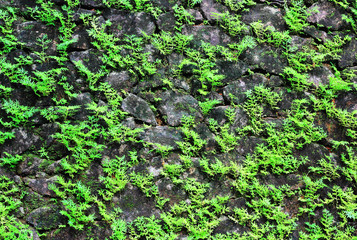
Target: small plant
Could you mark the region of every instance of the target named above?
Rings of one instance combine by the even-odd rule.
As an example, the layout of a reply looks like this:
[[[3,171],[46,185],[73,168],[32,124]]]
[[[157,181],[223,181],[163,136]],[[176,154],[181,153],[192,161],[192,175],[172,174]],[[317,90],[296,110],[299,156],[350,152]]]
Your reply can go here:
[[[285,69],[284,67],[284,72],[283,76],[289,81],[294,89],[298,91],[304,91],[308,90],[309,87],[313,85],[313,83],[309,81],[308,82],[308,78],[307,74],[301,73],[290,67],[286,67]]]
[[[244,37],[240,43],[236,43],[228,44],[229,48],[230,48],[236,51],[237,56],[239,57],[243,52],[249,48],[252,49],[256,47],[257,45],[257,43],[254,37],[250,36],[244,36]]]
[[[0,131],[0,144],[4,144],[4,142],[8,139],[13,139],[15,136],[16,135],[12,132],[6,132]]]
[[[233,11],[249,11],[249,6],[253,6],[256,5],[256,1],[255,3],[254,0],[242,0],[238,1],[234,0],[217,0],[217,2],[219,2],[225,5]]]
[[[194,118],[192,117],[183,116],[183,118],[181,119],[183,126],[181,129],[183,133],[185,136],[184,141],[178,142],[176,142],[183,154],[187,155],[192,157],[198,155],[199,151],[204,147],[207,142],[204,140],[202,140],[198,133],[197,133],[192,129],[194,120]]]
[[[0,238],[3,239],[24,240],[33,239],[33,233],[29,226],[24,224],[16,218],[12,213],[17,210],[21,205],[20,199],[25,195],[20,195],[20,189],[16,186],[15,182],[10,180],[7,176],[1,175],[0,178],[0,224]]]
[[[225,79],[225,75],[217,74],[218,70],[214,70],[211,68],[215,67],[215,63],[208,59],[203,58],[202,54],[198,51],[191,49],[187,49],[185,53],[187,54],[190,59],[185,61],[181,62],[181,65],[187,65],[189,64],[197,67],[193,69],[193,71],[197,76],[200,82],[201,82],[202,88],[197,91],[202,95],[206,95],[210,92],[207,91],[209,86],[214,90],[216,86],[221,86],[222,84],[221,80]]]
[[[14,156],[6,152],[3,153],[7,156],[1,158],[0,161],[0,166],[7,166],[12,169],[14,169],[17,165],[17,164],[23,160],[22,156],[18,155],[14,155]]]
[[[212,13],[212,14],[217,20],[222,28],[226,30],[231,36],[235,36],[239,35],[248,30],[248,27],[240,20],[240,16],[238,15],[233,16],[228,11],[224,13]]]
[[[201,107],[202,111],[203,114],[206,115],[213,109],[215,105],[220,104],[220,101],[215,99],[213,100],[207,100],[204,102],[199,102],[199,106]]]
[[[285,5],[285,13],[286,11],[284,18],[286,22],[290,29],[294,32],[299,33],[305,28],[310,25],[306,21],[309,15],[309,14],[306,9],[306,7],[303,1],[301,0],[292,0],[290,6]]]
[[[106,201],[110,201],[114,195],[116,193],[124,189],[129,180],[126,173],[129,166],[127,162],[125,161],[124,160],[125,156],[124,156],[120,158],[116,156],[116,159],[104,159],[103,162],[103,170],[107,175],[106,177],[102,176],[101,175],[99,179],[104,183],[106,189],[104,190],[100,190],[99,193]]]
[[[0,118],[0,122],[5,126],[18,127],[21,125],[25,124],[29,124],[29,122],[30,118],[34,116],[38,111],[35,107],[31,107],[23,105],[21,105],[18,101],[14,101],[10,99],[8,100],[4,99],[2,104],[2,108],[8,115],[8,116],[12,121],[7,123],[3,122]]]
[[[174,14],[176,19],[176,24],[175,29],[178,29],[176,30],[181,31],[182,27],[186,24],[190,25],[194,25],[195,21],[195,19],[183,6],[175,4],[172,8],[174,10]]]
[[[127,229],[127,225],[125,221],[120,219],[114,219],[112,224],[111,227],[111,228],[113,232],[110,238],[113,240],[123,240],[127,239],[126,235]]]
[[[268,42],[268,43],[272,44],[276,47],[280,47],[288,45],[291,40],[291,38],[288,31],[281,32],[276,30],[273,26],[266,26],[260,21],[256,22],[254,22],[249,25],[251,26],[253,31],[257,37],[257,41],[260,43]]]

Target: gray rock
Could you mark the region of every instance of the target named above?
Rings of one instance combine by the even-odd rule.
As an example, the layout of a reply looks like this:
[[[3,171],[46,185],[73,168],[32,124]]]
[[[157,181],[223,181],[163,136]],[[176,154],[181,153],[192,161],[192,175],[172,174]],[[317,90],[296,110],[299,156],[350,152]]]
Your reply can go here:
[[[45,46],[48,47],[45,51],[46,55],[56,55],[57,44],[59,43],[57,28],[43,24],[43,23],[35,21],[24,22],[14,26],[14,34],[17,38],[18,42],[25,44],[23,45],[33,51],[42,52],[42,48],[36,39],[43,38],[47,35],[47,40],[51,41]]]
[[[251,23],[255,22],[260,21],[263,23],[264,27],[271,26],[275,28],[275,30],[279,31],[283,31],[287,30],[287,26],[284,19],[283,18],[282,10],[279,8],[272,7],[265,4],[257,4],[249,9],[249,11],[243,13],[242,16],[242,21],[249,25]]]
[[[352,112],[357,110],[357,97],[356,93],[350,92],[347,93],[339,95],[335,102],[336,103],[336,107],[339,108],[347,110],[348,112]]]
[[[53,191],[48,189],[49,184],[54,183],[56,182],[57,178],[56,176],[46,179],[44,178],[42,179],[38,179],[24,178],[25,183],[32,189],[36,192],[40,194],[45,196],[56,197],[56,195]]]
[[[90,50],[75,52],[73,52],[69,53],[69,57],[71,62],[74,64],[76,63],[74,62],[80,61],[87,69],[93,73],[94,73],[98,72],[101,68],[102,64],[103,64],[98,55],[99,53],[98,51],[90,49]]]
[[[125,90],[127,92],[129,92],[132,86],[137,82],[135,78],[131,78],[128,71],[123,71],[119,72],[111,72],[103,81],[108,83],[115,89],[119,92],[120,92],[123,90]]]
[[[156,125],[158,125],[157,124],[154,113],[153,112],[146,101],[133,94],[129,94],[123,101],[121,106],[124,111],[128,112],[140,120],[149,124]]]
[[[231,38],[219,28],[212,26],[202,25],[198,25],[196,26],[185,26],[182,30],[182,34],[187,35],[193,35],[193,39],[191,43],[195,48],[199,47],[201,45],[201,41],[207,42],[215,46],[217,45],[221,45],[226,46],[231,43],[233,42]]]
[[[356,36],[353,36],[351,41],[347,43],[347,44],[343,46],[343,50],[341,54],[341,58],[338,62],[339,67],[342,68],[349,67],[355,65],[357,62],[357,57],[356,59],[357,51],[357,43]]]
[[[215,20],[218,18],[212,13],[223,13],[229,10],[228,9],[228,8],[221,4],[213,0],[202,0],[201,5],[201,9],[203,13],[205,18],[209,20]]]
[[[28,131],[23,128],[19,128],[14,130],[15,138],[12,139],[7,141],[4,145],[2,150],[1,157],[5,156],[4,152],[6,152],[13,155],[20,154],[21,154],[33,146],[37,147],[41,144],[41,140],[39,136],[34,134],[34,133]]]
[[[194,17],[196,21],[200,22],[204,20],[204,18],[200,12],[200,11],[193,9],[189,9],[187,10],[189,14],[190,14]],[[202,6],[202,3],[201,4]]]
[[[330,156],[330,152],[329,151],[326,147],[315,143],[311,143],[306,145],[295,153],[294,154],[298,159],[303,156],[307,156],[310,161],[309,161],[304,165],[308,166],[312,166],[316,167],[319,165],[318,162],[320,159],[324,159],[328,156]]]
[[[127,11],[123,11],[115,9],[107,9],[103,11],[103,16],[111,22],[112,24],[109,28],[116,38],[122,38],[126,35],[134,35],[143,36],[142,31],[151,36],[155,31],[156,27],[154,22],[152,18],[149,14],[143,12],[133,13],[128,13]]]
[[[226,84],[232,81],[237,79],[246,73],[248,69],[248,65],[244,62],[239,60],[237,62],[221,61],[216,61],[218,72],[217,74],[222,74],[226,77],[220,81],[224,84]]]
[[[206,141],[206,143],[203,150],[206,151],[211,151],[215,149],[217,149],[218,145],[215,139],[215,136],[210,130],[205,123],[199,123],[194,129],[195,132],[198,133],[198,134],[202,140]]]
[[[326,40],[330,39],[329,35],[325,32],[321,30],[316,29],[316,27],[314,26],[307,26],[307,27],[303,29],[304,33],[305,33],[310,36],[321,41],[326,42]]]
[[[105,7],[105,6],[102,1],[98,0],[81,0],[81,6],[84,6],[90,8],[100,8]]]
[[[44,160],[34,156],[29,156],[17,166],[17,173],[23,176],[26,175],[34,175],[39,169],[41,164]]]
[[[130,222],[136,219],[137,217],[142,216],[148,217],[154,215],[157,217],[159,216],[159,210],[155,206],[155,202],[153,198],[149,198],[145,196],[145,194],[140,191],[137,187],[132,185],[129,183],[125,189],[112,201],[124,211],[121,214],[121,218],[126,221]]]
[[[254,68],[262,69],[270,73],[278,75],[282,73],[284,68],[288,65],[286,58],[282,56],[282,52],[281,49],[273,47],[268,45],[262,44],[263,45],[259,45],[253,49],[249,49],[244,53],[242,54],[244,58],[243,60],[247,62],[249,64]]]
[[[155,6],[160,6],[160,8],[161,8],[167,12],[168,11],[173,11],[173,7],[176,5],[181,5],[181,1],[179,0],[174,0],[176,1],[170,0],[151,0]]]
[[[231,93],[235,96],[233,100],[233,102],[237,104],[241,104],[245,102],[246,96],[245,92],[249,90],[253,90],[255,86],[261,85],[265,85],[266,87],[269,83],[269,80],[262,74],[255,74],[243,77],[236,81],[234,81],[229,84],[225,87],[223,89],[223,95],[226,100],[226,101],[230,102],[232,100],[230,96]]]
[[[66,220],[64,216],[60,214],[60,210],[59,208],[55,206],[50,206],[52,207],[44,207],[38,208],[32,211],[28,216],[26,220],[27,222],[33,226],[38,230],[47,230],[55,228],[62,224],[63,224],[67,221]]]
[[[315,68],[312,70],[308,72],[308,81],[313,83],[316,88],[322,85],[330,84],[329,83],[329,78],[333,76],[335,76],[327,66],[323,65],[323,66]]]
[[[176,185],[172,183],[171,179],[165,177],[158,180],[156,183],[157,186],[161,196],[165,198],[169,198],[170,200],[167,204],[171,206],[180,202],[188,198],[187,194],[183,189]]]
[[[157,22],[158,28],[163,31],[167,31],[172,32],[175,30],[175,26],[176,20],[175,16],[173,12],[167,12],[162,14],[158,17]]]
[[[167,116],[167,121],[170,126],[176,126],[180,125],[182,116],[193,116],[196,120],[201,121],[203,118],[201,113],[199,109],[198,101],[190,95],[185,95],[171,91],[166,91],[161,95],[162,101],[159,107],[159,110],[162,114]]]
[[[344,10],[337,6],[333,3],[328,1],[320,1],[318,2],[313,4],[308,10],[310,14],[307,19],[307,21],[311,23],[323,25],[323,26],[332,30],[339,30],[344,28],[347,27],[347,23],[342,19],[342,14],[345,14]]]
[[[86,120],[89,114],[90,114],[90,110],[86,109],[88,104],[92,102],[91,96],[90,93],[86,92],[76,95],[78,96],[72,100],[71,103],[74,106],[79,106],[82,108],[77,109],[76,114],[72,117],[78,120]]]
[[[71,44],[70,47],[75,49],[86,50],[87,50],[92,46],[91,41],[93,41],[93,40],[89,35],[85,28],[82,26],[78,26],[74,29],[73,38],[74,39],[76,39],[76,42]]]
[[[154,143],[158,143],[162,145],[169,146],[173,148],[173,150],[177,150],[178,148],[178,144],[177,146],[176,142],[181,141],[183,141],[183,139],[180,132],[176,129],[167,127],[168,126],[159,126],[151,128],[150,128],[146,130],[144,132],[140,134],[140,139],[144,141],[145,142]]]
[[[248,137],[244,137],[237,142],[239,142],[237,147],[236,149],[238,154],[241,155],[245,156],[248,154],[253,154],[255,149],[258,144],[260,144],[264,143],[264,139],[253,136],[246,136]]]

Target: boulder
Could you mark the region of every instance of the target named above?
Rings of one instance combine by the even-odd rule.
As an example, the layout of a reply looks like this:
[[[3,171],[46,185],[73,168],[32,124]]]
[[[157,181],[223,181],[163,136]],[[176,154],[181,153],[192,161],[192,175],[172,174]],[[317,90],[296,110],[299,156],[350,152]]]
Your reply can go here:
[[[209,20],[215,20],[218,18],[212,13],[224,13],[229,10],[228,9],[228,8],[221,4],[213,0],[202,0],[201,5],[201,9],[205,18]]]
[[[110,27],[109,26],[110,31],[114,34],[114,36],[118,38],[122,38],[126,35],[132,35],[143,36],[142,32],[144,32],[148,35],[152,35],[155,31],[156,27],[154,22],[151,16],[147,13],[141,12],[129,13],[126,11],[114,9],[105,9],[103,13],[104,18],[108,19],[112,23]]]
[[[184,141],[181,135],[181,132],[176,129],[165,126],[156,126],[158,127],[153,127],[146,130],[142,133],[140,135],[140,140],[143,140],[144,142],[153,143],[157,143],[163,145],[168,146],[173,148],[173,150],[177,150],[178,148],[178,144],[177,146],[176,142]]]
[[[265,27],[272,26],[275,30],[280,31],[284,31],[288,29],[284,19],[283,18],[282,10],[280,8],[276,8],[271,6],[267,6],[266,4],[257,4],[249,9],[249,11],[244,12],[242,15],[242,21],[248,25],[254,22],[256,22],[261,21]]]
[[[340,30],[347,27],[347,22],[342,19],[342,15],[346,13],[343,9],[337,6],[333,3],[329,1],[321,1],[314,3],[308,10],[309,15],[307,19],[308,22],[321,25],[331,30]]]
[[[38,230],[47,230],[55,228],[62,224],[65,224],[66,220],[64,216],[60,213],[60,209],[56,206],[47,206],[49,207],[44,207],[38,208],[32,211],[28,216],[26,220],[27,222],[33,226]]]
[[[138,119],[149,124],[156,125],[157,125],[156,119],[154,114],[149,105],[146,101],[139,97],[133,94],[129,94],[123,101],[121,106],[124,111],[128,112]]]
[[[160,112],[167,117],[167,123],[171,126],[176,126],[180,125],[182,116],[193,116],[196,121],[202,121],[203,117],[199,109],[198,101],[190,95],[184,95],[176,92],[170,91],[166,91],[161,95],[162,101],[159,107]]]
[[[243,54],[243,60],[250,65],[253,65],[251,69],[255,68],[256,69],[261,69],[269,73],[278,75],[282,73],[284,69],[288,64],[286,58],[282,54],[282,49],[271,46],[265,44],[261,44],[256,47],[252,49],[247,49]]]

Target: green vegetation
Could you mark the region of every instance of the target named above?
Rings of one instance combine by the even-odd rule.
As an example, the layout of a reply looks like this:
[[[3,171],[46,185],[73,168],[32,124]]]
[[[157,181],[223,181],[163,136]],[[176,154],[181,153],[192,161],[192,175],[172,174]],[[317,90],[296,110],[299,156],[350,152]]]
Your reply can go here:
[[[103,0],[91,1],[67,0],[63,1],[37,0],[17,8],[2,0],[0,10],[0,239],[33,239],[37,233],[41,239],[56,238],[59,231],[72,232],[89,239],[210,239],[215,240],[250,239],[289,239],[296,236],[300,239],[356,239],[357,203],[357,126],[355,102],[356,88],[356,55],[342,60],[344,49],[352,49],[357,28],[357,1],[328,0],[343,12],[341,20],[349,26],[338,31],[323,25],[309,23],[310,5],[319,1],[260,1],[286,22],[283,32],[274,27],[275,23],[257,19],[247,24],[244,15],[258,2],[251,0],[215,0],[227,10],[211,14],[215,21],[208,21],[201,8],[202,0],[165,1],[165,7],[155,0]],[[60,210],[56,211],[64,220],[63,224],[46,231],[28,219],[32,211],[51,204]],[[190,113],[197,112],[195,116],[184,114],[179,125],[167,127],[169,117],[180,118],[184,109],[167,107],[167,92],[195,98],[195,103],[188,107]],[[159,126],[146,125],[144,120],[135,116],[147,113],[138,102],[129,104],[135,114],[123,111],[122,101],[130,94],[135,94],[149,105]],[[135,30],[119,25],[115,30],[109,16],[117,11],[137,25]],[[160,30],[161,14],[173,14],[175,24],[173,32]],[[279,56],[280,76],[265,66],[264,55]],[[191,33],[194,25],[216,27],[218,32],[228,34],[223,41],[215,32]],[[74,61],[70,52],[86,52],[99,61],[91,62],[90,57]],[[250,57],[262,62],[255,66],[244,66]],[[33,196],[42,203],[37,206],[26,206]],[[321,76],[329,75],[328,79],[315,80],[312,76],[326,70]],[[251,55],[257,47],[265,50],[262,56]],[[187,104],[185,97],[176,99]]]

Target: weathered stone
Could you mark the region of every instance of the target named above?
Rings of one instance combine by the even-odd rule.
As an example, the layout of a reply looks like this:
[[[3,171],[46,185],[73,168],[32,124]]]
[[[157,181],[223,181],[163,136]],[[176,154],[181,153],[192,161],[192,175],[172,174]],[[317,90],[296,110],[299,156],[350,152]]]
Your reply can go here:
[[[222,162],[225,166],[230,166],[232,162],[239,165],[242,165],[245,159],[245,157],[244,157],[237,152],[236,150],[232,150],[232,151],[225,153],[217,154],[208,156],[207,158],[211,160],[209,161],[216,162],[216,158],[217,159]]]
[[[164,9],[166,11],[173,11],[173,7],[176,5],[181,5],[181,1],[179,0],[174,0],[176,1],[170,0],[152,0],[153,4],[156,6],[160,6],[160,8]]]
[[[298,158],[304,156],[305,156],[310,160],[305,164],[308,168],[308,166],[314,166],[314,167],[318,166],[318,161],[321,159],[326,159],[326,157],[330,156],[329,150],[326,147],[316,143],[312,143],[310,144],[306,144],[302,149],[296,150],[297,151],[293,154]]]
[[[246,92],[249,90],[253,90],[255,86],[263,85],[266,86],[269,82],[268,78],[267,78],[262,74],[254,74],[247,76],[243,77],[236,81],[234,81],[229,84],[225,87],[223,89],[223,95],[227,102],[233,101],[232,100],[230,94],[234,95],[233,102],[237,104],[243,104],[246,98]]]
[[[34,226],[37,230],[47,230],[55,228],[62,224],[64,224],[66,220],[64,216],[60,214],[60,210],[58,207],[54,206],[49,206],[51,207],[44,207],[38,208],[31,212],[27,218],[26,221],[30,224]]]
[[[134,35],[143,36],[142,31],[148,35],[152,35],[155,31],[156,27],[154,21],[153,23],[152,17],[148,14],[143,12],[135,13],[129,13],[125,11],[114,9],[107,9],[103,11],[103,16],[111,22],[112,24],[109,28],[114,35],[114,36],[118,38],[122,38],[126,35]]]
[[[81,0],[81,6],[91,8],[100,8],[105,7],[105,4],[104,6],[103,1],[97,0]]]
[[[226,111],[230,108],[227,106],[218,106],[211,110],[210,114],[208,115],[207,120],[212,119],[216,120],[219,126],[223,126],[224,124],[228,123],[228,119],[226,115]],[[245,112],[240,108],[236,108],[235,111],[235,118],[233,123],[232,126],[233,129],[240,128],[242,128],[248,124],[248,118]]]
[[[1,157],[4,157],[5,155],[4,153],[6,152],[13,155],[20,154],[21,154],[33,146],[37,147],[41,144],[41,140],[39,136],[22,128],[19,128],[14,130],[15,138],[12,139],[7,141],[4,145],[2,150]]]
[[[161,196],[165,198],[169,198],[170,200],[167,204],[171,206],[175,205],[173,204],[177,204],[182,201],[183,201],[188,198],[187,194],[183,189],[176,185],[172,183],[172,181],[168,178],[160,178],[156,183],[157,186]]]
[[[159,107],[159,111],[163,114],[167,116],[167,121],[170,126],[176,126],[180,125],[182,116],[192,116],[199,121],[203,119],[202,115],[199,110],[198,100],[189,95],[185,95],[171,91],[166,91],[161,95],[162,101]]]
[[[193,35],[193,39],[191,42],[192,47],[196,48],[200,46],[201,45],[201,41],[207,42],[215,46],[218,45],[226,46],[231,43],[233,42],[231,38],[219,28],[212,26],[202,25],[198,25],[196,26],[185,26],[182,30],[182,34],[187,35]]]
[[[189,9],[187,10],[189,14],[190,14],[195,18],[196,22],[200,22],[204,20],[204,18],[200,12],[201,11],[199,11],[195,9]]]
[[[82,26],[77,26],[74,30],[73,37],[76,41],[76,42],[69,45],[70,50],[71,49],[82,50],[87,50],[92,47],[92,45],[91,43],[93,40],[89,35],[85,28]]]
[[[58,174],[62,169],[61,160],[59,160],[54,162],[49,165],[44,169],[46,173],[51,175],[54,174]]]
[[[333,3],[328,1],[320,1],[316,3],[315,3],[308,9],[309,15],[307,19],[307,21],[311,23],[323,25],[323,26],[332,30],[339,30],[346,27],[347,23],[342,19],[342,14],[346,13],[341,8],[337,6]]]
[[[316,27],[314,26],[307,26],[307,27],[303,29],[304,33],[305,33],[310,36],[314,38],[319,40],[320,41],[326,42],[326,40],[330,39],[329,35],[325,32],[321,30],[316,29]]]
[[[357,51],[357,43],[356,36],[353,36],[351,41],[344,45],[342,49],[341,58],[338,62],[339,67],[342,68],[349,67],[355,65],[357,62],[357,57],[356,59]]]
[[[313,83],[316,88],[322,85],[326,85],[330,83],[329,82],[330,77],[333,77],[334,75],[329,68],[325,65],[323,65],[323,66],[315,68],[312,70],[308,72],[308,81],[312,83]]]
[[[307,98],[307,99],[309,98],[308,94],[304,92],[288,91],[287,88],[282,87],[278,88],[274,88],[273,92],[280,93],[281,95],[282,100],[278,102],[277,107],[281,110],[286,110],[290,109],[292,104],[293,100],[298,99]]]
[[[41,127],[39,134],[40,137],[42,137],[44,144],[45,142],[48,147],[54,140],[55,139],[51,136],[54,134],[59,130],[59,125],[56,123],[45,123],[47,124],[42,124]]]
[[[53,191],[48,189],[49,184],[52,184],[56,182],[57,181],[57,177],[56,176],[46,179],[37,179],[25,178],[24,180],[26,184],[36,192],[42,195],[46,196],[55,197],[56,195]]]
[[[111,72],[103,81],[108,83],[115,89],[119,92],[120,92],[123,90],[127,92],[130,92],[131,87],[137,82],[136,79],[137,78],[131,78],[128,71],[123,71],[119,72]]]
[[[33,51],[42,52],[43,50],[40,44],[39,39],[44,39],[50,41],[44,46],[48,49],[44,49],[47,56],[48,55],[55,55],[58,43],[59,43],[57,28],[43,24],[40,22],[32,21],[24,22],[16,25],[14,30],[14,34],[17,38],[18,42],[25,44],[23,45]]]
[[[294,52],[296,52],[303,51],[305,47],[306,48],[313,49],[314,47],[314,40],[311,38],[304,38],[299,36],[293,35],[295,36],[291,36],[290,47],[290,52],[293,48]]]
[[[244,58],[243,61],[245,61],[250,65],[252,65],[252,68],[259,68],[264,70],[270,73],[278,75],[282,73],[284,68],[288,65],[286,58],[282,56],[282,52],[281,48],[275,48],[275,47],[263,44],[261,44],[256,47],[255,48],[246,50],[246,52],[242,54]]]
[[[78,8],[73,14],[73,21],[77,23],[81,23],[83,21],[80,18],[81,14],[82,15],[94,16],[96,13],[97,12],[93,9],[89,10],[89,9]],[[66,1],[60,0],[61,1],[65,2]]]
[[[244,156],[248,154],[253,154],[255,149],[257,145],[264,143],[264,140],[260,138],[253,136],[246,136],[248,137],[244,137],[238,141],[238,145],[236,149],[239,155],[243,155]]]
[[[121,218],[126,221],[130,222],[134,220],[140,216],[149,217],[153,215],[159,218],[159,210],[155,206],[155,202],[153,198],[149,198],[136,187],[128,183],[127,186],[113,201],[116,205],[122,209]]]
[[[215,135],[210,131],[206,124],[202,123],[199,123],[194,129],[195,132],[198,133],[198,134],[202,140],[206,141],[205,148],[204,150],[207,151],[211,151],[217,148],[218,146],[218,145],[215,139]]]
[[[90,71],[93,73],[94,73],[98,72],[101,68],[102,64],[103,64],[99,57],[99,51],[93,50],[91,49],[89,50],[77,52],[71,52],[69,55],[69,57],[72,63],[74,64],[79,61],[80,62]]]
[[[17,166],[17,173],[23,176],[26,175],[34,175],[39,169],[41,164],[44,160],[34,156],[29,156]]]
[[[167,31],[171,32],[175,30],[176,19],[174,13],[172,12],[167,12],[162,14],[158,17],[157,22],[158,28],[163,31]]]
[[[88,106],[92,101],[90,93],[86,92],[76,95],[78,96],[72,100],[71,103],[74,106],[80,106],[80,108],[76,110],[76,112],[74,116],[72,116],[76,119],[81,120],[86,120],[90,112],[90,110],[86,109]]]
[[[158,125],[156,121],[155,116],[147,102],[133,94],[129,94],[127,98],[124,99],[121,106],[123,110],[128,112],[140,120],[149,124],[156,125]]]
[[[269,86],[267,87],[280,87],[284,85],[284,79],[282,77],[274,75],[272,75],[269,79],[269,81],[267,85]]]
[[[276,31],[283,31],[287,30],[287,26],[284,19],[283,18],[282,10],[281,9],[272,7],[265,4],[257,4],[249,9],[249,11],[243,13],[242,16],[242,21],[249,25],[249,24],[254,22],[261,21],[265,27],[270,26],[274,27]]]
[[[357,97],[356,93],[350,92],[349,93],[341,94],[337,97],[335,103],[336,103],[336,107],[338,108],[347,110],[349,112],[357,111]]]
[[[218,69],[218,73],[216,74],[222,74],[226,77],[220,81],[224,84],[226,84],[232,81],[237,79],[243,75],[248,71],[248,66],[245,62],[241,61],[238,60],[237,62],[221,61],[217,61],[216,64],[217,64],[216,67]]]
[[[162,145],[169,146],[173,148],[173,150],[177,150],[179,146],[175,143],[178,142],[183,141],[183,139],[180,132],[176,129],[167,127],[168,126],[159,126],[151,128],[150,128],[141,133],[139,138],[145,142],[152,143],[157,143]]]
[[[209,20],[216,20],[217,18],[214,14],[214,13],[218,13],[218,14],[227,12],[229,10],[225,6],[212,0],[202,0],[201,5],[201,9],[203,13],[205,18]]]

